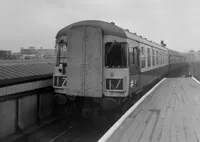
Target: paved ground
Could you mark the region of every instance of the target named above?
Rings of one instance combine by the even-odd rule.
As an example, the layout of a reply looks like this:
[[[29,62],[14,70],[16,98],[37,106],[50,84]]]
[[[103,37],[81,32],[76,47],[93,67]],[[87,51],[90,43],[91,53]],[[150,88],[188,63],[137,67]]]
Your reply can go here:
[[[121,125],[108,141],[113,142],[152,142],[200,142],[200,84],[199,84],[191,78],[168,78],[163,82],[147,97]]]

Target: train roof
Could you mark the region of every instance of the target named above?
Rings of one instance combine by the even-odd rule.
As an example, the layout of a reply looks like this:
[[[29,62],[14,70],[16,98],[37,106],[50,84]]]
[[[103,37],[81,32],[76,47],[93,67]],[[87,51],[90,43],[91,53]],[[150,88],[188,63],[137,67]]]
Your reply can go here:
[[[126,34],[124,30],[124,29],[121,28],[117,26],[113,23],[103,22],[105,21],[90,20],[86,20],[88,21],[82,21],[74,23],[68,26],[67,26],[59,31],[56,37],[59,37],[65,35],[67,31],[71,28],[75,26],[81,26],[83,25],[96,27],[100,28],[103,32],[104,34],[111,35],[120,36],[126,38]]]
[[[110,23],[102,21],[94,20],[85,20],[87,21],[83,21],[77,22],[67,26],[59,31],[56,36],[56,38],[63,36],[65,36],[67,31],[73,27],[77,26],[81,26],[83,25],[96,27],[101,29],[105,35],[111,35],[118,36],[131,39],[139,42],[144,44],[159,48],[165,50],[167,50],[168,49],[159,44],[146,39],[141,36],[137,35],[136,33],[132,33],[127,30],[120,27],[116,25],[112,22]]]
[[[172,55],[181,56],[185,57],[185,54],[171,49],[168,49],[168,52]]]

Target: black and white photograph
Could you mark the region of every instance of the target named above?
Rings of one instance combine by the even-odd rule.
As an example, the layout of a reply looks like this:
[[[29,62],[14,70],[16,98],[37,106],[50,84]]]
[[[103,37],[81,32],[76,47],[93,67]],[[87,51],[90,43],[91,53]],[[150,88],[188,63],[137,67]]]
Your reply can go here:
[[[200,142],[200,1],[196,0],[70,0],[0,0],[0,142]]]

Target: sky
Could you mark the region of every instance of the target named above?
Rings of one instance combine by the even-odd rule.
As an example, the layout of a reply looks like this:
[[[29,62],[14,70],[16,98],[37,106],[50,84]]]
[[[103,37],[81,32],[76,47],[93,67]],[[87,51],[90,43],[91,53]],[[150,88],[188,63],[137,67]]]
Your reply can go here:
[[[30,46],[34,46],[37,48],[43,47],[44,48],[55,48],[55,36],[59,30],[72,23],[83,20],[102,20],[108,22],[113,22],[117,25],[139,35],[158,43],[163,39],[169,48],[177,51],[186,52],[192,49],[196,51],[200,50],[200,0],[0,0],[0,50],[11,50],[14,52],[19,52],[21,47],[26,48]]]

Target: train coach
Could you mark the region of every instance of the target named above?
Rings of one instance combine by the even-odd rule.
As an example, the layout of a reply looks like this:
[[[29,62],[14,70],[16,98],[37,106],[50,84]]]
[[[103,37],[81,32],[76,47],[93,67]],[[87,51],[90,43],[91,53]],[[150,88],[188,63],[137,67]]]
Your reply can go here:
[[[60,97],[62,101],[66,102],[66,104],[77,103],[81,106],[82,116],[92,116],[97,111],[101,110],[105,111],[114,109],[123,104],[132,97],[136,96],[144,87],[152,83],[157,79],[161,78],[167,74],[170,70],[174,70],[180,67],[180,61],[183,65],[186,59],[183,55],[175,51],[167,49],[165,44],[158,44],[137,35],[115,25],[116,24],[100,21],[95,21],[92,20],[88,21],[83,21],[71,24],[58,32],[56,38],[56,45],[57,57],[55,71],[53,77],[53,86],[55,91],[56,97]]]

